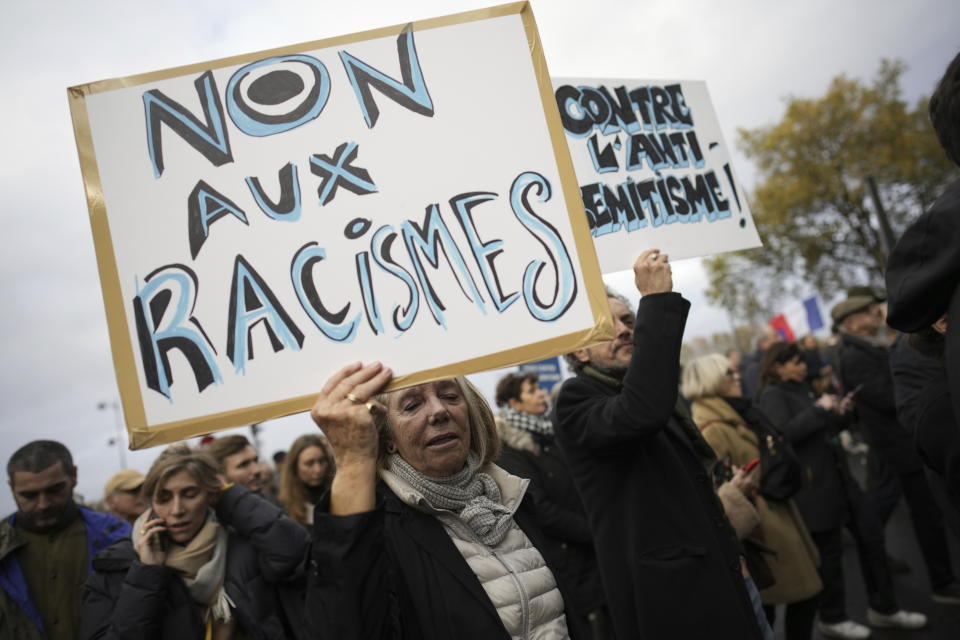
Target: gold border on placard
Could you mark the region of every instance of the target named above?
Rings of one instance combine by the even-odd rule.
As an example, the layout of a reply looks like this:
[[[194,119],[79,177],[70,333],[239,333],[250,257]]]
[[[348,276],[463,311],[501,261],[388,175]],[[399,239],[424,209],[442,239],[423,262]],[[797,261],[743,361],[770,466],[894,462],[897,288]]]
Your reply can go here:
[[[132,450],[159,445],[218,430],[252,423],[308,410],[314,401],[314,394],[168,423],[148,425],[126,315],[85,101],[87,95],[144,84],[227,66],[241,65],[268,57],[332,47],[378,38],[398,35],[406,25],[402,24],[321,40],[121,78],[100,81],[68,88],[68,94],[97,257],[115,369]],[[583,276],[582,289],[589,301],[594,327],[508,350],[398,377],[388,387],[394,389],[458,375],[512,366],[569,352],[613,337],[613,325],[592,237],[589,231],[577,181],[555,99],[532,8],[524,1],[414,22],[413,29],[417,31],[518,14],[523,23],[560,178],[563,197],[569,214],[577,255]]]

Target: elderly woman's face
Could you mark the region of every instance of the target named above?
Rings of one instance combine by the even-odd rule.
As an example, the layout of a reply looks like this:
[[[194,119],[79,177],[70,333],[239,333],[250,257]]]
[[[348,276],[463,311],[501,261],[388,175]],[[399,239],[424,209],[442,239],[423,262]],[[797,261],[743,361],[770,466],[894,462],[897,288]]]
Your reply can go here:
[[[470,428],[467,401],[457,384],[449,379],[424,384],[390,394],[388,404],[388,424],[392,440],[388,450],[399,453],[404,460],[418,471],[431,477],[445,477],[455,474],[463,468],[469,452],[470,442]]]
[[[208,508],[212,505],[212,496],[202,488],[190,472],[181,470],[168,478],[157,490],[152,499],[152,506],[156,515],[165,521],[167,534],[176,543],[185,544],[194,538],[206,521]]]

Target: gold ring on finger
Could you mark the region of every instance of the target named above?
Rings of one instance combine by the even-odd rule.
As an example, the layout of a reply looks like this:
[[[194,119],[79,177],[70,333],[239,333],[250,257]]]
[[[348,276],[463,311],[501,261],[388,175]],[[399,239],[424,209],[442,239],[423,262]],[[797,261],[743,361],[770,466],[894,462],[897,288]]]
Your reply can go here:
[[[351,392],[348,392],[344,397],[351,402],[355,404],[363,404],[364,402],[359,398]]]

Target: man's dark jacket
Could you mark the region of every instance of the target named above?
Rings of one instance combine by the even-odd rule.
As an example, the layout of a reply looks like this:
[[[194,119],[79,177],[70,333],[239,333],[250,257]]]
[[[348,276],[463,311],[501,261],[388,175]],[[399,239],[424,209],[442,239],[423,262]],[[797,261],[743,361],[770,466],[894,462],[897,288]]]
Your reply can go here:
[[[322,498],[315,513],[312,558],[305,610],[309,637],[345,640],[509,640],[509,636],[497,612],[478,579],[436,517],[416,510],[403,502],[381,483],[377,490],[377,503],[374,510],[347,516],[329,515],[329,492]],[[534,547],[544,552],[545,544],[536,522],[532,500],[528,493],[513,516]],[[567,618],[571,638],[584,638],[576,629],[576,620]],[[564,603],[569,600],[569,593],[554,570]],[[551,559],[542,553],[549,566]]]
[[[278,598],[275,585],[301,577],[306,568],[309,540],[307,531],[278,508],[236,484],[222,494],[216,505],[216,513],[221,526],[227,526],[229,535],[225,574],[225,591],[236,607],[231,609],[235,622],[246,638],[267,640],[292,637],[301,621],[286,621],[282,612],[285,608]],[[168,567],[141,564],[129,538],[125,539],[99,553],[93,563],[94,572],[85,584],[80,639],[184,640],[204,637],[205,626],[198,605],[193,601],[177,571]]]
[[[25,544],[17,534],[14,524],[17,514],[13,514],[0,523],[0,640],[28,640],[45,637],[40,615],[30,596],[25,578],[16,557],[16,550]],[[130,525],[110,514],[105,514],[80,506],[78,516],[82,518],[86,534],[88,573],[93,558],[98,552],[130,534]]]
[[[616,637],[648,640],[716,638],[758,639],[762,637],[740,572],[739,547],[703,463],[674,413],[678,392],[679,354],[689,303],[677,293],[648,294],[640,301],[635,328],[633,358],[619,388],[583,372],[563,384],[556,408],[557,438],[569,463],[589,517]]]
[[[815,396],[809,384],[788,381],[767,385],[760,391],[757,405],[792,446],[800,460],[804,473],[804,486],[793,498],[810,531],[828,531],[842,526],[850,516],[849,502],[851,492],[860,493],[850,474],[845,455],[840,445],[837,434],[843,423],[841,417],[834,413],[815,406]]]
[[[845,393],[855,391],[855,404],[860,427],[864,432],[868,443],[881,458],[899,474],[922,471],[922,464],[916,452],[911,434],[898,422],[893,381],[889,361],[889,353],[886,347],[873,344],[864,338],[843,333],[840,352],[840,369]]]

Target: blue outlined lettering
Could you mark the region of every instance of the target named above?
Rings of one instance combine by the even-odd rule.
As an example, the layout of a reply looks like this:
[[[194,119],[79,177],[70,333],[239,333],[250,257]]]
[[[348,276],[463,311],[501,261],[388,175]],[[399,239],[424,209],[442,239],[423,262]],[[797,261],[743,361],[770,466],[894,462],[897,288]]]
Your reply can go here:
[[[469,192],[451,198],[449,202],[467,239],[472,253],[480,271],[490,297],[497,311],[502,313],[518,299],[519,292],[504,294],[494,263],[496,256],[503,252],[503,241],[499,239],[483,242],[480,238],[475,225],[472,212],[473,208],[482,203],[495,199],[498,194],[490,192]]]
[[[358,154],[358,144],[352,141],[343,143],[336,148],[333,159],[324,154],[315,154],[310,157],[310,164],[311,172],[321,178],[321,184],[318,188],[319,206],[324,206],[331,202],[335,196],[338,187],[342,187],[358,195],[365,195],[377,192],[377,188],[366,169],[353,166]]]
[[[265,137],[294,129],[318,117],[324,108],[330,93],[330,76],[324,64],[311,56],[296,54],[264,59],[246,65],[235,72],[229,80],[226,91],[227,109],[232,121],[245,134],[256,137]],[[243,81],[253,70],[285,63],[299,63],[308,67],[313,74],[313,82],[303,99],[297,106],[282,114],[267,114],[259,112],[251,106],[250,102],[271,105],[284,102],[289,96],[290,82],[266,83],[262,80],[271,80],[270,76],[276,74],[277,80],[289,78],[290,71],[277,70],[269,73],[257,81],[259,91],[251,91],[244,95]]]
[[[392,321],[395,328],[402,333],[409,329],[416,317],[419,310],[419,292],[416,282],[407,270],[400,266],[391,255],[391,247],[399,236],[392,226],[384,225],[374,233],[371,243],[371,253],[376,264],[384,271],[403,281],[409,292],[409,299],[407,307],[395,306],[392,315]]]
[[[293,322],[269,287],[242,255],[238,254],[235,261],[231,286],[227,330],[228,341],[227,348],[227,355],[233,363],[236,372],[242,375],[245,371],[246,362],[254,358],[252,331],[255,325],[262,322],[269,338],[272,349],[275,353],[286,347],[299,352],[304,340],[304,335]]]
[[[320,299],[313,272],[314,267],[326,258],[326,251],[314,242],[309,242],[298,250],[291,263],[291,277],[294,290],[302,307],[316,327],[328,338],[334,342],[351,343],[356,336],[361,317],[360,312],[347,322],[351,304],[347,303],[337,312],[329,312]]]
[[[534,212],[529,200],[529,192],[535,188],[539,202],[547,202],[551,197],[551,185],[545,177],[535,172],[528,171],[519,175],[511,185],[510,196],[511,209],[518,220],[536,239],[545,249],[551,264],[555,278],[552,302],[545,304],[539,297],[537,286],[546,263],[542,260],[531,260],[525,269],[523,279],[523,296],[528,310],[535,319],[546,322],[554,321],[563,315],[574,301],[578,287],[575,272],[567,249],[555,227]]]
[[[188,237],[191,255],[194,260],[209,236],[210,226],[218,220],[228,215],[234,216],[246,225],[250,226],[246,215],[236,204],[200,179],[188,197]]]
[[[276,203],[271,201],[262,188],[259,178],[255,177],[247,177],[245,181],[259,208],[269,217],[274,220],[292,222],[299,220],[301,213],[301,195],[297,167],[292,163],[288,163],[278,171],[278,180],[280,187],[280,196]]]
[[[441,215],[437,204],[431,204],[426,209],[422,225],[410,220],[401,223],[401,233],[429,309],[436,323],[446,329],[443,312],[446,308],[439,299],[426,273],[421,257],[425,257],[427,261],[434,270],[439,268],[441,251],[457,283],[464,295],[469,301],[474,302],[482,313],[486,313],[484,301],[468,268]]]
[[[709,223],[730,217],[731,213],[730,203],[725,197],[716,173],[712,170],[693,176],[671,176],[635,182],[630,178],[614,187],[601,182],[591,183],[580,188],[589,227],[593,236],[597,237],[623,229],[628,232],[639,230],[650,224],[655,228],[665,224],[698,222],[704,219]]]
[[[172,400],[171,391],[173,376],[168,355],[175,348],[185,357],[193,373],[197,388],[201,392],[214,383],[222,383],[222,378],[214,357],[216,352],[201,325],[193,315],[199,284],[195,273],[183,264],[171,264],[157,269],[147,275],[142,286],[137,281],[137,291],[133,301],[136,329],[147,387]]]
[[[603,135],[611,135],[621,131],[628,135],[637,133],[642,129],[646,131],[660,131],[668,128],[680,131],[693,128],[692,111],[687,107],[680,83],[662,86],[647,86],[634,88],[628,92],[625,86],[615,87],[613,93],[605,86],[578,86],[562,85],[555,90],[555,97],[563,126],[568,135],[575,138],[585,138],[594,127]]]
[[[375,336],[384,333],[384,330],[372,283],[370,271],[370,261],[368,252],[364,251],[356,254],[355,258],[358,280],[361,288],[362,298],[368,323]]]
[[[385,96],[404,107],[416,113],[430,117],[434,115],[434,106],[422,73],[416,50],[411,23],[404,27],[397,39],[397,49],[402,79],[401,83],[345,51],[340,51],[339,55],[355,93],[367,127],[373,129],[379,117],[379,110],[370,88],[374,87]]]
[[[222,104],[212,72],[207,71],[196,79],[194,83],[206,122],[202,122],[182,105],[155,89],[144,92],[142,96],[144,107],[148,153],[155,178],[160,178],[165,168],[162,149],[161,124],[165,124],[216,167],[233,161],[228,134],[224,121]]]
[[[587,146],[595,170],[599,173],[605,173],[618,171],[619,167],[614,149],[614,145],[619,146],[619,138],[612,144],[606,144],[603,150],[600,152],[596,133],[589,138]]]

